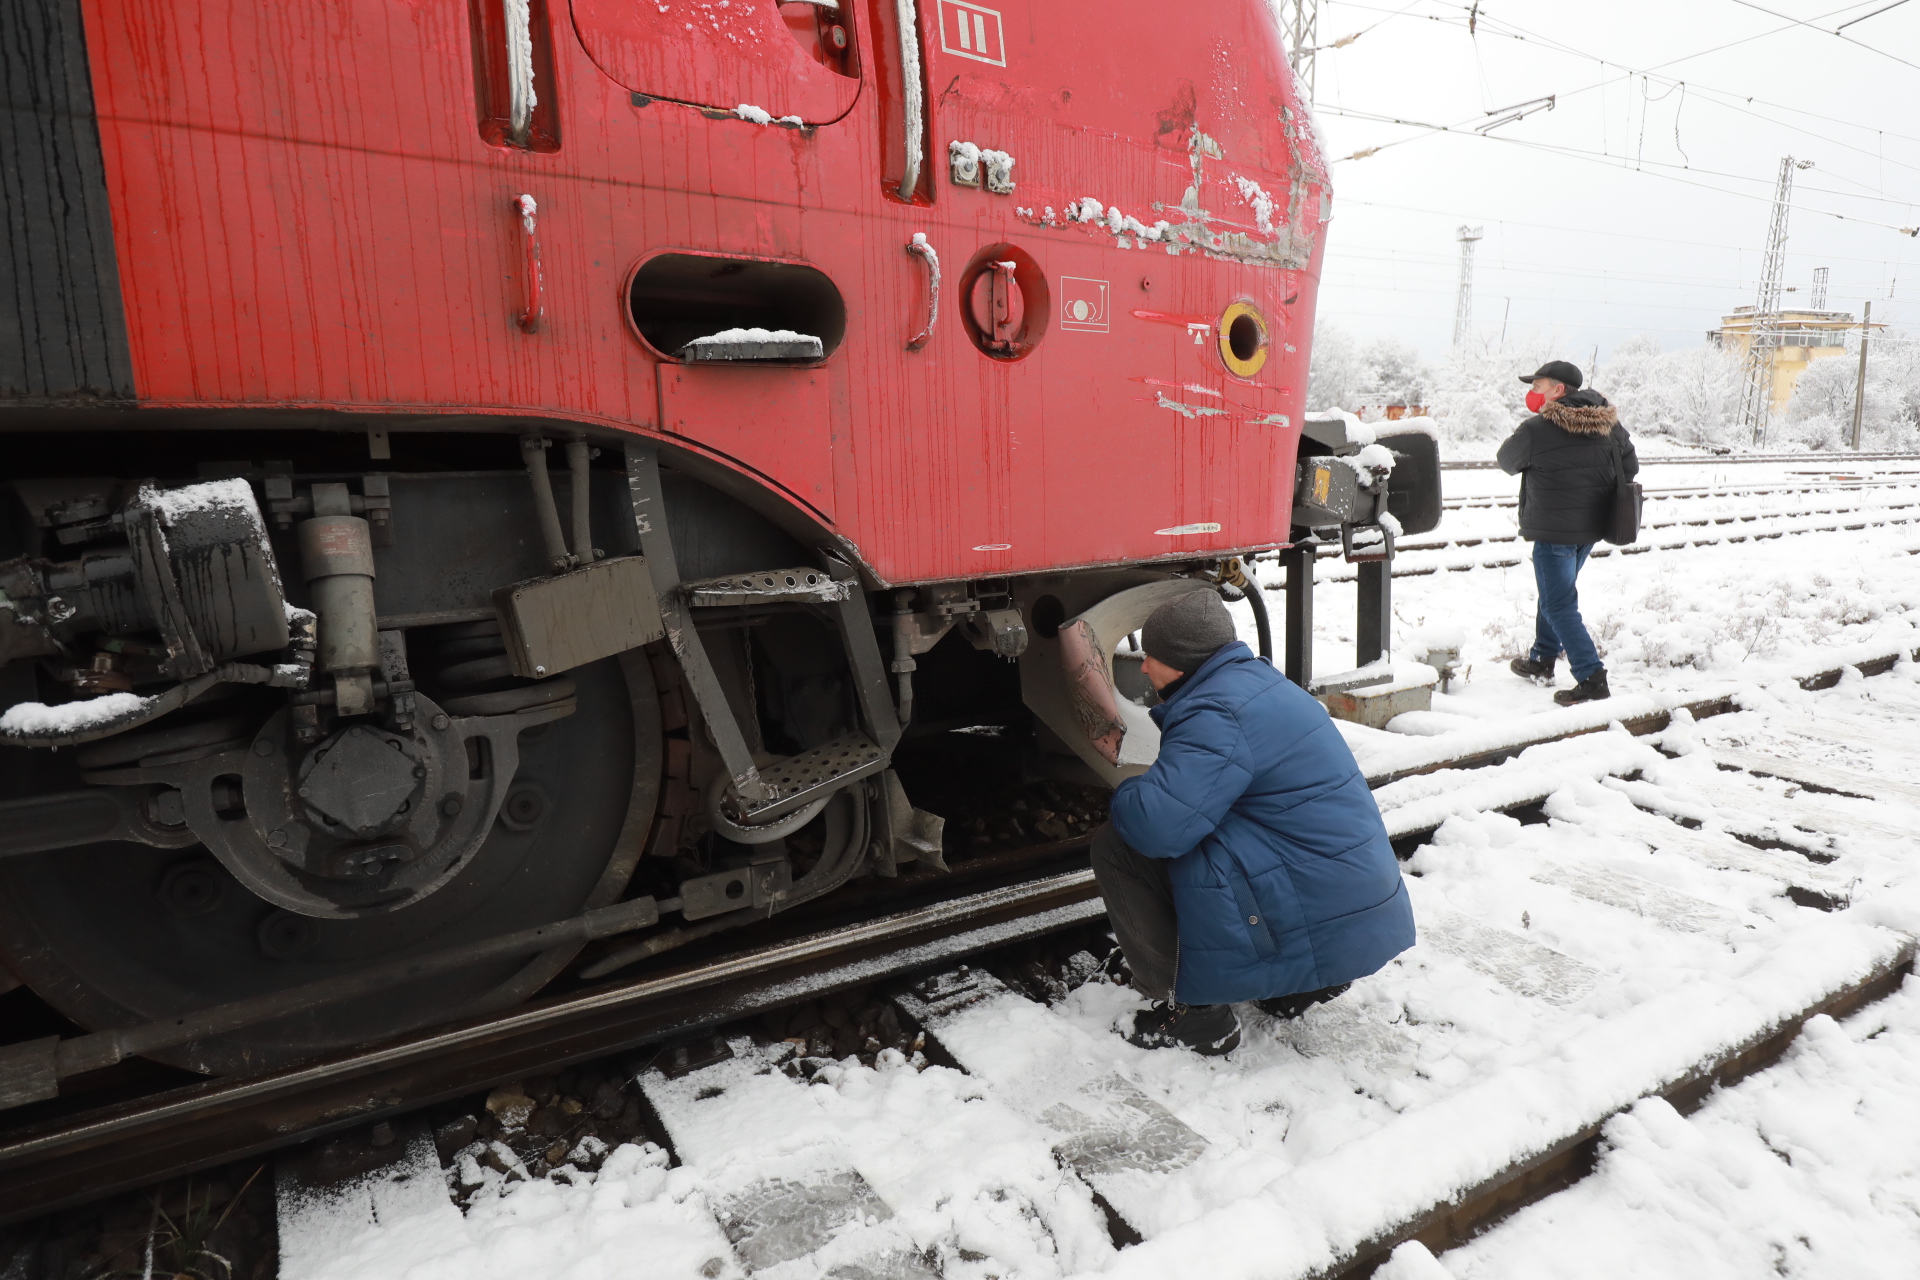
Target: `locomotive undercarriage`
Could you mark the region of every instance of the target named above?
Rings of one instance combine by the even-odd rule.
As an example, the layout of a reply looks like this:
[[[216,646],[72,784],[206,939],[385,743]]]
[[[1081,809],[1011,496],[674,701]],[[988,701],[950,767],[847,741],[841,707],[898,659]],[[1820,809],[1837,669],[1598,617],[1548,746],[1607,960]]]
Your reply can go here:
[[[149,478],[61,475],[71,439],[12,437],[28,478],[0,490],[0,961],[85,1034],[0,1050],[0,1106],[53,1096],[59,1081],[137,1054],[204,1073],[247,1073],[521,1002],[564,973],[591,981],[704,937],[825,897],[855,878],[947,869],[943,822],[997,783],[1047,778],[1086,785],[1083,826],[1128,764],[1114,753],[1145,682],[1117,644],[1169,592],[1235,583],[1231,561],[1095,570],[869,590],[829,535],[786,512],[757,509],[727,476],[630,440],[595,444],[574,431],[526,429],[515,435],[419,433],[382,465],[343,448],[344,432],[221,437],[224,456],[276,446],[295,461],[220,462],[211,443],[180,457],[127,450]],[[1437,461],[1422,437],[1431,483],[1394,492],[1394,507],[1417,532],[1438,509]],[[1382,522],[1383,485],[1323,514],[1343,527]],[[1303,500],[1324,496],[1326,458],[1302,458]],[[1289,590],[1289,675],[1304,655]],[[1330,422],[1315,447],[1354,452]]]
[[[935,720],[1018,720],[1022,619],[1005,582],[869,594],[823,536],[809,540],[641,447],[533,432],[512,438],[434,437],[429,461],[371,463],[342,456],[335,437],[296,462],[173,461],[164,479],[65,477],[54,467],[5,487],[0,591],[0,952],[7,969],[82,1029],[122,1029],[114,1047],[66,1040],[60,1075],[135,1053],[206,1073],[250,1072],[523,1000],[582,958],[586,978],[826,894],[856,875],[893,875],[908,861],[943,868],[941,819],[914,807],[891,764],[916,696]]]

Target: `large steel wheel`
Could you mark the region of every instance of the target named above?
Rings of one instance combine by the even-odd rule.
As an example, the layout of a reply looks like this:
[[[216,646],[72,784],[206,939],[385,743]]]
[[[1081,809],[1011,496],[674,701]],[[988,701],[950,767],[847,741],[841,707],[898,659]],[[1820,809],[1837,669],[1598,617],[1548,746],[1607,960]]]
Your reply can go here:
[[[200,847],[167,851],[130,843],[107,843],[0,860],[0,959],[59,1012],[88,1029],[127,1026],[565,918],[619,899],[643,849],[659,795],[663,738],[654,684],[642,654],[631,653],[570,672],[579,689],[574,714],[522,733],[520,763],[500,816],[477,856],[452,881],[413,907],[363,919],[297,919],[252,895]],[[509,959],[153,1055],[174,1065],[214,1075],[254,1072],[523,1001],[561,971],[578,949],[566,946],[526,959]]]

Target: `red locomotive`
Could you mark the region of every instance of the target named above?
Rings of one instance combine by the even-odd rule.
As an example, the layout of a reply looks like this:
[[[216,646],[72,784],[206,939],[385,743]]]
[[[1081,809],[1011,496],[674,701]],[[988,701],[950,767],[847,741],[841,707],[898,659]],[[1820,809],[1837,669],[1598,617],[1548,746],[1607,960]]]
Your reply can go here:
[[[318,1000],[150,1055],[204,1072],[242,1072],[524,999],[565,969],[596,929],[660,947],[823,895],[853,876],[941,858],[940,820],[914,807],[893,764],[907,734],[1017,721],[1102,771],[1100,697],[1076,696],[1058,637],[1073,618],[1103,664],[1141,596],[1214,580],[1235,556],[1300,541],[1299,525],[1377,520],[1388,498],[1308,519],[1294,507],[1314,298],[1330,205],[1325,165],[1265,3],[1074,8],[965,0],[355,0],[325,5],[20,0],[0,16],[9,109],[0,339],[0,741],[0,955],[9,971],[82,1028],[124,1027],[468,949],[462,962],[364,998]],[[618,922],[528,942],[527,930],[618,904]]]

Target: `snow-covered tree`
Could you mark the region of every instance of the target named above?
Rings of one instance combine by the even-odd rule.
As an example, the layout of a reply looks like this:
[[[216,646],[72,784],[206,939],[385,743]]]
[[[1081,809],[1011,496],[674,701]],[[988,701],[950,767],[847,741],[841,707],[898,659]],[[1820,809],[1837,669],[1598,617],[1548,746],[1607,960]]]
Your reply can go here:
[[[1508,345],[1490,337],[1471,338],[1452,351],[1437,374],[1429,402],[1431,413],[1448,438],[1462,441],[1502,439],[1527,416],[1523,401],[1528,387],[1518,379],[1549,359],[1565,358],[1561,343],[1551,334],[1538,334]]]
[[[1596,385],[1617,407],[1622,423],[1635,433],[1666,436],[1691,445],[1737,444],[1739,407],[1745,376],[1738,355],[1706,345],[1661,352],[1649,338],[1638,337],[1621,344],[1600,371]]]
[[[1412,344],[1380,336],[1368,344],[1362,355],[1369,384],[1365,392],[1367,403],[1376,406],[1418,406],[1426,404],[1431,388],[1431,371]]]
[[[1358,345],[1343,329],[1323,319],[1316,324],[1310,356],[1307,403],[1309,411],[1344,409],[1352,410],[1358,407],[1368,376]]]
[[[1896,335],[1870,343],[1862,409],[1862,446],[1878,449],[1910,449],[1920,446],[1920,344]],[[1801,374],[1787,410],[1783,432],[1785,439],[1812,449],[1839,449],[1849,447],[1859,367],[1856,356],[1818,360]]]

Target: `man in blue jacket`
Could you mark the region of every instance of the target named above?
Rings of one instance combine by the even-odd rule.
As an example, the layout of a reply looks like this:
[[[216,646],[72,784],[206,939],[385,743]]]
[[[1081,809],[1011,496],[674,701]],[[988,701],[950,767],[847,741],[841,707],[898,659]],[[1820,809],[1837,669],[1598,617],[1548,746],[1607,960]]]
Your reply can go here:
[[[1122,781],[1111,800],[1111,822],[1095,835],[1091,857],[1112,926],[1139,989],[1156,1003],[1136,1015],[1131,1042],[1146,1047],[1183,1046],[1207,1055],[1231,1052],[1241,1036],[1232,1003],[1251,1000],[1275,1016],[1295,1016],[1312,1004],[1336,997],[1352,980],[1373,973],[1416,940],[1411,905],[1376,805],[1351,753],[1323,707],[1236,639],[1232,619],[1216,592],[1197,588],[1156,609],[1143,628],[1144,669],[1162,699],[1149,713],[1163,732],[1158,759],[1145,775]]]

